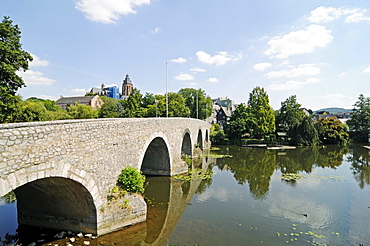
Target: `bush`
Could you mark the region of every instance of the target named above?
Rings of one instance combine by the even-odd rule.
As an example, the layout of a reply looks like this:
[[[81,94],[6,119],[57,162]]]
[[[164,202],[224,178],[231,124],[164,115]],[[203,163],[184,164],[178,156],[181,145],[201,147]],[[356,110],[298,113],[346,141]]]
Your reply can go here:
[[[144,191],[145,176],[141,174],[141,171],[138,171],[136,168],[129,166],[125,168],[124,168],[118,178],[117,182],[117,186],[129,192],[136,193],[143,193]]]

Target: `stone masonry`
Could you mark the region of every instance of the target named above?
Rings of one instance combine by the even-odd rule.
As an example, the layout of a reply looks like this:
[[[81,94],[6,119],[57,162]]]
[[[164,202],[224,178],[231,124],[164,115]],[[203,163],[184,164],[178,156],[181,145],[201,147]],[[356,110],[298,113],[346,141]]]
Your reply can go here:
[[[128,119],[119,119],[70,120],[62,121],[4,124],[0,125],[0,197],[14,190],[18,200],[18,219],[20,223],[46,226],[58,229],[67,229],[92,233],[100,235],[116,230],[124,226],[140,222],[146,220],[146,204],[141,196],[128,194],[121,203],[126,205],[120,209],[115,208],[108,203],[107,196],[116,183],[118,175],[125,166],[132,166],[140,170],[145,170],[142,163],[158,163],[158,159],[168,161],[168,169],[161,163],[161,168],[157,170],[153,164],[148,164],[148,173],[163,175],[175,175],[187,171],[187,164],[180,159],[184,151],[194,153],[195,145],[205,149],[210,147],[209,134],[210,125],[200,120],[185,118],[160,118]]]

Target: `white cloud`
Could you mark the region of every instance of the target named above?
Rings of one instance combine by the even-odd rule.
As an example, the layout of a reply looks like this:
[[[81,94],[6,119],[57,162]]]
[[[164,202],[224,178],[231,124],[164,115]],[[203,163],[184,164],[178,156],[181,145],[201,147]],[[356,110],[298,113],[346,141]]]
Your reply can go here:
[[[50,85],[57,81],[55,80],[44,77],[42,72],[38,71],[28,70],[24,72],[22,71],[18,71],[17,74],[22,77],[26,85]]]
[[[74,93],[85,94],[86,94],[86,90],[81,88],[76,88],[69,90]]]
[[[206,70],[201,68],[191,68],[190,71],[195,72],[206,72]]]
[[[45,67],[49,65],[49,62],[46,60],[41,60],[41,58],[33,54],[30,55],[33,57],[33,61],[29,63],[30,68],[31,67],[35,67],[40,66]]]
[[[134,14],[136,13],[135,7],[138,7],[145,4],[150,4],[150,0],[77,0],[75,7],[84,14],[86,18],[92,21],[101,23],[106,24],[111,24],[115,22],[120,19],[121,15]]]
[[[213,83],[215,83],[219,81],[217,78],[208,78],[208,80],[206,81]]]
[[[361,10],[359,10],[356,12],[346,17],[345,22],[347,23],[351,23],[363,21],[370,21],[370,17],[369,16],[365,16],[365,13],[368,11],[365,9]]]
[[[35,97],[43,99],[47,100],[45,99],[53,100],[54,100],[54,101],[58,99],[59,97],[52,96],[48,95],[39,95]]]
[[[194,86],[198,85],[198,84],[194,82],[189,82],[191,83],[185,83],[190,86]]]
[[[182,57],[178,57],[180,58],[170,60],[171,62],[180,63],[184,63],[188,60]]]
[[[305,85],[309,84],[318,83],[320,80],[316,78],[310,78],[305,81],[297,81],[291,80],[286,82],[282,84],[278,83],[274,83],[270,85],[267,86],[267,90],[285,91],[286,90],[295,90],[303,88]]]
[[[294,31],[282,36],[276,36],[272,38],[268,41],[269,48],[263,54],[274,56],[281,59],[287,58],[292,55],[302,54],[311,52],[315,50],[315,48],[320,47],[322,48],[329,44],[333,39],[333,36],[330,34],[332,30],[327,30],[324,26],[318,25],[311,25],[304,30]]]
[[[365,73],[370,73],[370,67],[365,69],[362,71]]]
[[[269,78],[274,78],[285,77],[290,78],[302,76],[313,76],[321,73],[321,69],[313,64],[303,64],[289,70],[272,71],[266,74],[266,77]]]
[[[348,73],[344,72],[341,73],[337,76],[342,77],[346,77]]]
[[[321,108],[327,107],[331,107],[335,105],[337,107],[347,107],[345,106],[351,104],[350,102],[346,102],[351,100],[344,95],[342,94],[326,94],[328,95],[317,96],[313,97],[318,101],[323,102],[325,102],[325,105],[321,105],[319,107],[321,106]]]
[[[150,32],[153,34],[158,34],[162,29],[158,27],[155,28],[155,29]]]
[[[241,54],[235,55],[231,55],[226,52],[222,51],[223,52],[217,52],[219,53],[213,56],[212,56],[203,51],[198,51],[196,54],[198,58],[198,60],[204,63],[212,65],[213,64],[215,64],[217,66],[224,65],[228,62],[235,61],[239,60],[242,56]]]
[[[253,68],[258,71],[262,71],[272,66],[272,64],[267,62],[262,62],[264,63],[259,63],[254,65]]]
[[[349,23],[363,21],[370,21],[370,17],[366,16],[365,15],[367,11],[366,9],[347,9],[342,7],[338,8],[330,7],[325,7],[321,6],[310,12],[312,13],[311,14],[308,18],[309,21],[316,23],[322,23],[332,21],[338,19],[343,16],[347,16],[345,20],[346,23]]]
[[[182,73],[174,78],[177,80],[185,80],[189,81],[190,80],[194,80],[194,76],[186,73]]]

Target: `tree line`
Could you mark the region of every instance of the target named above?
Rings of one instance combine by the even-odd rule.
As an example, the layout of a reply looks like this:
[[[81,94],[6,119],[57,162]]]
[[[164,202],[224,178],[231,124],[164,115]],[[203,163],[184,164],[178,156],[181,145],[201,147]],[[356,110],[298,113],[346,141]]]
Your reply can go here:
[[[297,101],[296,95],[292,95],[282,102],[279,110],[274,111],[269,103],[269,98],[265,90],[260,87],[255,87],[249,95],[249,99],[247,104],[239,104],[231,116],[224,130],[218,124],[212,127],[211,139],[213,143],[224,144],[228,143],[235,144],[243,144],[255,142],[290,144],[300,146],[315,146],[321,144],[345,144],[352,140],[355,142],[367,142],[370,131],[370,99],[361,94],[356,102],[352,111],[352,117],[344,124],[335,118],[322,118],[316,121],[312,110],[303,109]]]

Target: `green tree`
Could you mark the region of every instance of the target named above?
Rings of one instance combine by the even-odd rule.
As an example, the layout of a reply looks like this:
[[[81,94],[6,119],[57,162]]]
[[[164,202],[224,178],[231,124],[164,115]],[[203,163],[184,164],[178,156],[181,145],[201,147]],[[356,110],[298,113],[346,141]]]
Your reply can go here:
[[[100,109],[99,110],[99,117],[102,118],[116,118],[125,117],[126,112],[124,106],[124,101],[112,98],[107,97],[105,96],[101,96],[103,97],[99,97],[103,100],[104,103]]]
[[[67,106],[67,111],[70,116],[74,119],[90,119],[97,118],[98,116],[98,110],[94,110],[91,106],[80,104],[76,102],[75,103],[75,104],[68,107]]]
[[[302,146],[315,146],[319,144],[320,142],[317,130],[315,127],[313,120],[311,116],[305,116],[302,121],[293,125],[288,133],[291,138],[291,143],[295,145]]]
[[[317,129],[320,141],[325,144],[346,144],[349,140],[349,135],[346,129],[340,121],[333,118],[329,118],[329,119],[322,118],[317,122],[315,124],[316,129]]]
[[[32,56],[27,52],[22,49],[22,45],[20,42],[21,36],[21,32],[18,25],[13,25],[13,21],[8,17],[4,17],[3,21],[0,24],[0,123],[11,122],[14,118],[13,114],[15,113],[20,99],[15,95],[18,89],[25,85],[25,84],[22,78],[15,73],[18,71],[24,71],[28,70],[28,63],[33,60]]]
[[[181,94],[177,93],[170,92],[169,94],[168,92],[168,116],[171,117],[188,117],[190,113],[190,111],[188,107],[187,107],[185,103],[185,99]],[[154,102],[154,104],[148,106],[147,114],[145,114],[149,117],[156,117],[154,116],[162,117],[166,117],[166,97],[163,95],[155,95]]]
[[[124,116],[130,118],[138,118],[143,117],[143,114],[141,106],[142,101],[143,97],[141,93],[137,88],[133,88],[133,89],[128,99],[123,101],[124,107],[126,109],[125,114]]]
[[[15,118],[14,122],[25,122],[44,121],[51,120],[50,116],[47,111],[47,110],[42,102],[38,101],[27,100],[19,103],[19,110]]]
[[[304,118],[305,114],[300,108],[302,106],[297,101],[296,95],[293,95],[288,98],[283,102],[281,103],[281,107],[279,111],[278,112],[276,119],[276,126],[279,130],[287,132],[293,125],[298,123]]]
[[[204,90],[200,89],[186,88],[181,88],[178,93],[182,95],[185,99],[186,106],[190,109],[190,117],[192,118],[205,119],[209,117],[211,115],[212,111],[212,99],[208,96],[206,94]]]
[[[212,125],[210,135],[210,139],[212,143],[212,144],[221,145],[226,143],[226,136],[223,130],[222,131],[220,125],[216,123],[217,124]]]
[[[269,97],[263,88],[256,86],[249,95],[248,106],[248,112],[252,115],[255,120],[255,123],[253,127],[253,134],[257,137],[263,137],[271,133],[275,132],[275,118],[274,111],[270,105]]]
[[[355,141],[360,142],[367,142],[368,137],[370,132],[370,98],[366,97],[362,94],[360,94],[358,100],[353,106],[351,119],[347,121],[347,123],[350,128],[353,132],[354,133],[350,135]]]
[[[229,139],[234,143],[235,143],[239,144],[241,140],[242,136],[248,133],[253,136],[254,132],[254,130],[258,127],[256,126],[257,122],[256,119],[253,114],[251,114],[249,109],[243,104],[239,104],[236,108],[234,112],[233,112],[227,125],[226,126],[226,131]]]

